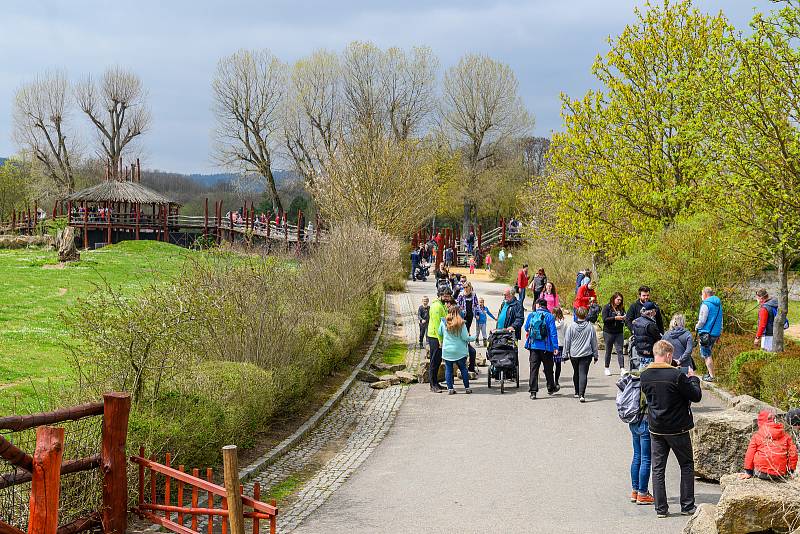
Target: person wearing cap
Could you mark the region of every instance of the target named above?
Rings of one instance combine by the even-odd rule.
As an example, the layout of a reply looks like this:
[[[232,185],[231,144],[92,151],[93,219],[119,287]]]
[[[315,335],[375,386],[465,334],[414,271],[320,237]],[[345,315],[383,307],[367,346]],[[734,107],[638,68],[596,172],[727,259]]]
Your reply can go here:
[[[653,302],[647,301],[641,307],[641,313],[640,317],[633,321],[631,330],[634,336],[636,352],[639,358],[639,367],[642,369],[653,362],[653,348],[656,342],[662,339],[662,335],[655,319],[658,312],[656,305]]]
[[[447,316],[447,310],[446,306],[453,303],[452,292],[449,288],[442,288],[437,293],[438,298],[430,305],[427,337],[429,348],[429,357],[430,361],[429,376],[430,391],[436,393],[441,393],[443,389],[439,382],[438,374],[442,361],[442,343],[443,339],[439,332],[439,327],[441,320]]]
[[[659,331],[662,335],[665,332],[663,316],[658,305],[650,300],[651,291],[650,287],[642,285],[638,290],[639,298],[630,305],[626,314],[626,323],[632,332],[632,323],[640,317],[642,309],[647,302],[651,302],[655,306],[656,314],[654,318]]]

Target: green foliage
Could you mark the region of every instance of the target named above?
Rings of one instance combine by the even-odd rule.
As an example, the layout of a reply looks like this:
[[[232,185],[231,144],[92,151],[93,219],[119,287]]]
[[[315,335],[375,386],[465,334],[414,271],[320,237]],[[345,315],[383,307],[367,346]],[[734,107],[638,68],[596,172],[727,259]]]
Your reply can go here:
[[[748,361],[741,366],[738,375],[738,383],[737,392],[755,397],[756,398],[761,398],[763,385],[762,374],[762,370],[769,364],[769,359],[755,359]]]
[[[511,284],[515,283],[517,270],[524,264],[528,264],[531,278],[539,267],[544,268],[549,280],[553,282],[559,295],[562,307],[571,309],[571,303],[573,299],[576,273],[592,266],[591,258],[575,248],[559,242],[533,238],[526,245],[519,249],[513,250],[513,258],[505,261],[502,268],[497,260],[497,255],[493,256],[493,268],[498,268],[498,275],[501,275],[501,271],[507,271],[505,278]]]
[[[787,409],[800,405],[800,358],[778,358],[765,365],[761,373],[762,383],[762,399],[769,403],[782,409]]]
[[[774,358],[776,354],[759,350],[748,350],[740,353],[733,361],[730,367],[729,372],[730,381],[735,384],[738,383],[743,366],[749,362],[758,361],[767,361]]]
[[[13,210],[20,211],[30,204],[32,192],[30,189],[30,166],[22,162],[9,159],[0,168],[0,221],[4,221],[11,218]]]

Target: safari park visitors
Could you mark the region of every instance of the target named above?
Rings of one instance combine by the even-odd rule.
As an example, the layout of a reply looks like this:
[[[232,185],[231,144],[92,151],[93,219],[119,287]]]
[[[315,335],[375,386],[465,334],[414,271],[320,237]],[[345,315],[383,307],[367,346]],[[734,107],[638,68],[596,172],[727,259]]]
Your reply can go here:
[[[647,301],[641,306],[641,316],[632,322],[632,330],[634,338],[634,343],[639,362],[640,369],[652,363],[654,359],[653,352],[653,348],[656,342],[661,340],[662,336],[658,328],[655,318],[657,315],[658,311],[654,303]]]
[[[453,249],[449,246],[444,250],[444,260],[445,266],[449,267],[453,266],[453,257],[454,253]]]
[[[637,369],[629,373],[624,373],[617,383],[618,392],[616,401],[618,413],[623,420],[628,424],[632,439],[633,454],[630,469],[632,491],[630,497],[630,501],[639,505],[650,505],[654,503],[654,498],[648,489],[650,479],[651,459],[651,440],[647,415],[647,407],[646,398],[641,389],[640,373]]]
[[[612,373],[610,368],[612,349],[615,350],[620,371],[621,376],[625,370],[623,349],[624,341],[624,324],[626,311],[624,305],[624,298],[621,293],[615,292],[601,311],[601,315],[603,322],[603,335],[605,346],[604,374],[609,377]]]
[[[430,315],[430,308],[428,296],[422,298],[422,304],[418,307],[419,335],[419,348],[424,347],[423,342],[428,330]]]
[[[798,455],[797,448],[791,436],[787,434],[783,424],[775,420],[776,414],[769,410],[762,410],[758,416],[758,429],[752,436],[745,456],[744,465],[745,473],[741,474],[740,478],[749,478],[754,476],[763,480],[784,480],[796,470],[798,461]]]
[[[555,309],[560,307],[560,303],[558,294],[556,289],[553,283],[548,280],[545,285],[543,290],[538,298],[543,298],[546,300],[548,309],[552,314]]]
[[[539,268],[531,283],[533,291],[534,298],[534,302],[539,300],[540,296],[546,285],[548,281],[544,268]]]
[[[576,295],[582,285],[588,285],[592,278],[592,273],[591,269],[587,269],[578,272],[576,276],[576,284],[575,289]]]
[[[517,340],[521,340],[521,334],[524,318],[524,312],[521,303],[515,296],[512,288],[508,287],[503,292],[504,299],[501,304],[497,317],[497,329],[504,329],[514,333]]]
[[[564,341],[564,358],[571,361],[573,368],[574,397],[579,399],[581,403],[585,402],[585,394],[588,378],[589,367],[592,361],[597,362],[598,358],[598,342],[594,326],[586,320],[588,310],[584,307],[578,307],[575,313],[575,320],[567,326]]]
[[[680,485],[680,497],[681,515],[693,515],[696,510],[694,494],[694,467],[692,441],[689,432],[694,426],[691,403],[701,402],[702,394],[700,383],[691,368],[685,376],[679,369],[672,366],[673,348],[669,342],[660,339],[655,345],[653,351],[655,361],[641,372],[641,388],[646,397],[648,408],[648,420],[651,437],[652,481],[656,513],[659,518],[668,517],[668,505],[665,481],[665,473],[669,451],[674,453],[680,467],[681,476]]]
[[[641,310],[647,302],[651,302],[655,307],[656,313],[654,318],[660,334],[665,332],[663,318],[660,309],[657,304],[651,301],[651,289],[647,286],[641,286],[638,291],[638,298],[634,303],[629,306],[626,316],[626,322],[631,331],[633,322],[641,316]]]
[[[483,298],[478,298],[478,306],[475,313],[477,324],[477,329],[476,333],[477,337],[477,342],[479,344],[482,336],[484,346],[487,346],[488,341],[487,328],[488,317],[490,317],[496,321],[497,319],[486,306]]]
[[[475,313],[478,306],[478,298],[470,282],[466,282],[463,287],[463,291],[460,292],[456,301],[457,304],[465,320],[465,323],[468,333],[470,333],[472,324],[475,317]]]
[[[500,251],[499,250],[498,259],[500,263],[503,263],[504,262],[506,258],[506,254],[504,249],[502,247]]]
[[[474,256],[470,256],[468,261],[469,269],[470,274],[475,274],[476,260]]]
[[[669,329],[662,338],[673,346],[673,357],[684,374],[688,373],[688,369],[696,370],[696,367],[692,358],[694,343],[691,333],[685,327],[685,316],[682,314],[674,314],[670,321]]]
[[[429,323],[427,334],[429,349],[430,368],[429,369],[429,380],[430,390],[435,393],[441,393],[443,390],[438,380],[438,374],[442,359],[442,337],[439,330],[439,325],[442,320],[447,314],[447,306],[452,303],[452,291],[448,288],[442,288],[437,292],[438,298],[431,305],[429,313]]]
[[[528,264],[523,264],[522,268],[518,270],[517,283],[518,292],[519,296],[519,300],[524,310],[524,305],[525,301],[526,291],[530,281],[528,275]]]
[[[596,284],[593,280],[586,285],[581,285],[573,303],[573,313],[576,313],[577,309],[582,307],[588,310],[591,305],[597,302]]]
[[[445,377],[449,395],[455,394],[453,368],[454,363],[458,366],[467,395],[472,392],[469,386],[469,378],[466,363],[469,342],[474,341],[475,337],[468,334],[464,321],[457,306],[451,305],[448,309],[447,316],[440,321],[438,334],[443,338],[442,351],[442,358],[445,364]]]
[[[695,329],[698,333],[698,342],[700,346],[700,354],[704,359],[708,372],[703,378],[704,381],[714,381],[715,378],[712,354],[713,347],[720,337],[723,327],[723,310],[721,301],[712,287],[704,287],[701,293],[702,302],[700,307],[698,320]]]
[[[558,354],[558,342],[557,331],[554,317],[547,309],[547,303],[543,298],[534,302],[535,309],[527,317],[524,328],[527,334],[525,347],[529,350],[530,373],[529,378],[529,388],[530,400],[537,399],[540,366],[544,367],[547,391],[551,396],[561,388],[555,382],[553,371],[554,364],[553,357]]]
[[[485,257],[485,269],[487,272],[491,272],[491,268],[492,260],[491,253],[487,253]]]
[[[411,264],[411,281],[415,280],[416,271],[420,261],[420,255],[418,249],[414,248],[411,252],[410,256]]]
[[[755,339],[754,344],[763,350],[769,352],[773,352],[773,335],[775,318],[778,312],[778,308],[779,304],[777,298],[770,298],[768,292],[764,289],[759,289],[756,294],[759,305],[757,333]]]
[[[563,346],[565,338],[566,327],[567,325],[562,308],[556,307],[551,312],[554,317],[557,332],[558,342],[558,354],[554,354],[554,376],[555,384],[560,388],[560,379],[563,359]]]

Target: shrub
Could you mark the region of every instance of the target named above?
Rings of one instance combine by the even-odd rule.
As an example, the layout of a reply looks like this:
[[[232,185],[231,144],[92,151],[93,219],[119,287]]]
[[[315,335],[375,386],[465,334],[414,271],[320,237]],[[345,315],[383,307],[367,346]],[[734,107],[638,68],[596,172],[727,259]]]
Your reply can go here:
[[[752,359],[742,364],[738,374],[738,380],[736,389],[738,393],[752,396],[756,398],[761,398],[762,388],[763,383],[761,373],[763,369],[769,362],[767,359]]]
[[[800,359],[783,357],[774,360],[765,365],[761,372],[762,390],[762,400],[783,409],[787,409],[800,405]]]
[[[772,359],[775,355],[774,353],[766,352],[759,350],[749,350],[741,353],[734,359],[729,371],[730,382],[735,385],[739,383],[741,370],[747,363],[755,361],[766,361]]]

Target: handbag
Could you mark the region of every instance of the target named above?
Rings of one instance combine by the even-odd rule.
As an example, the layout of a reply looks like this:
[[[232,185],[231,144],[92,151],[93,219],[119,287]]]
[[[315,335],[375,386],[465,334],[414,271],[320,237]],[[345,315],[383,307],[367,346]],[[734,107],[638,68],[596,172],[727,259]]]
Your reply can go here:
[[[699,332],[698,337],[699,343],[701,347],[707,347],[711,345],[711,336],[709,332]]]

